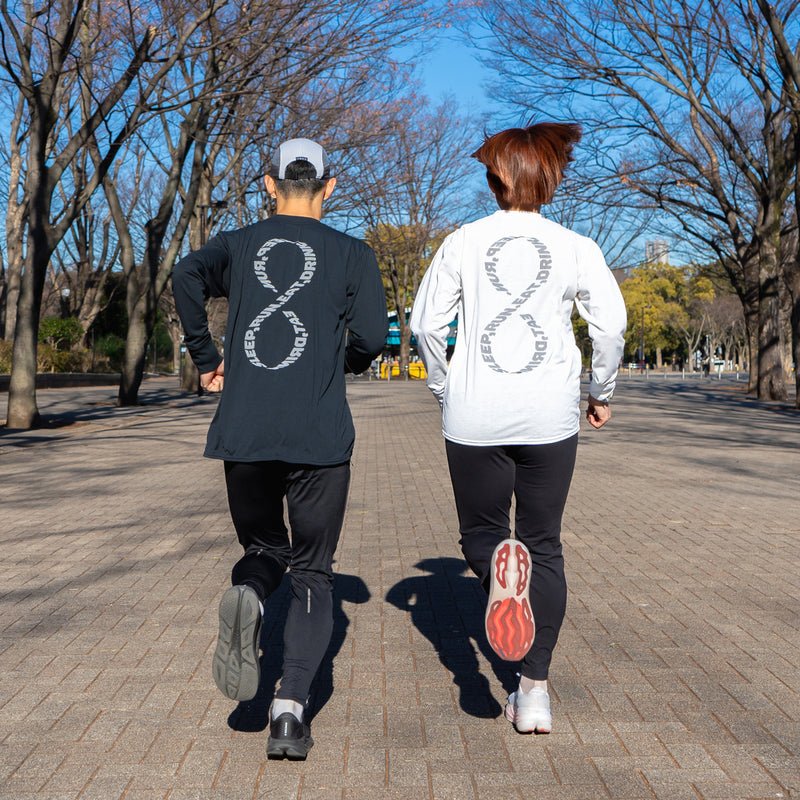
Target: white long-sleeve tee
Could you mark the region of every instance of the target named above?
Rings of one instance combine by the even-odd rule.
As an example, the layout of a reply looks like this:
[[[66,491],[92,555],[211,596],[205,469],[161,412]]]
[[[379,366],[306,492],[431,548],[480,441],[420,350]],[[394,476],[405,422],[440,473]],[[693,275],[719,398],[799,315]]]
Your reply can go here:
[[[446,238],[423,277],[409,321],[428,374],[427,384],[442,406],[444,438],[465,445],[540,444],[562,441],[579,431],[581,357],[570,320],[574,305],[587,323],[593,346],[590,394],[601,402],[611,398],[624,345],[627,312],[618,286],[597,243],[533,212],[501,211],[463,226]],[[451,321],[458,315],[456,345],[449,366],[446,359],[446,341]]]

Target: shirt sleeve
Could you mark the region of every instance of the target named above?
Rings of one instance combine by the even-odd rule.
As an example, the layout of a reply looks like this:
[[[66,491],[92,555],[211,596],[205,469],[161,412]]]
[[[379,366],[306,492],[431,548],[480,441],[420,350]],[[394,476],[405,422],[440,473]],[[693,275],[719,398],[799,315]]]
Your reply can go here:
[[[184,330],[186,346],[194,362],[201,373],[211,372],[221,363],[222,359],[212,339],[209,329],[205,301],[210,297],[227,297],[230,283],[230,254],[224,234],[213,238],[203,247],[189,254],[177,264],[172,273],[172,285],[176,305]]]
[[[446,352],[449,326],[455,316],[461,297],[461,283],[459,255],[455,234],[450,234],[435,255],[421,282],[413,307],[410,323],[412,332],[416,338],[419,352],[428,373],[427,384],[441,405],[443,401],[447,366]]]
[[[357,268],[351,271],[347,291],[347,311],[346,322],[348,330],[347,343],[345,349],[345,372],[360,373],[369,367],[372,361],[383,349],[386,343],[388,331],[388,319],[384,287],[374,253],[368,245],[361,243],[363,250],[360,256],[356,260]]]
[[[613,395],[619,364],[624,352],[624,336],[627,325],[627,313],[620,289],[598,245],[587,238],[578,260],[578,289],[575,300],[578,313],[587,323],[593,348],[590,393],[597,400],[606,401]]]

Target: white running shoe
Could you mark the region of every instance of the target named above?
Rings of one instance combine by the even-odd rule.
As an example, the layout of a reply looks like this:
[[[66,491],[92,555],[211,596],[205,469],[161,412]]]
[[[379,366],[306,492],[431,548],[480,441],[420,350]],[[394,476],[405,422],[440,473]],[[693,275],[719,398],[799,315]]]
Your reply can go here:
[[[509,695],[505,711],[506,718],[513,723],[517,731],[521,733],[550,733],[552,724],[549,696],[547,690],[539,687],[535,687],[525,694],[519,690]]]

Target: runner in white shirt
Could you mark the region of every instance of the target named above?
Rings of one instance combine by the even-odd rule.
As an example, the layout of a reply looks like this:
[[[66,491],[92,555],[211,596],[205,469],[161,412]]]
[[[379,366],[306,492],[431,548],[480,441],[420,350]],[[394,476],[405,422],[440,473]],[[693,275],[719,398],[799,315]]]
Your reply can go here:
[[[626,313],[620,290],[596,243],[540,216],[539,209],[552,199],[581,134],[575,124],[541,123],[522,129],[511,129],[489,137],[473,156],[487,166],[487,179],[501,210],[464,226],[445,239],[424,277],[412,311],[411,326],[428,373],[428,385],[443,408],[443,432],[459,518],[460,542],[466,560],[489,593],[485,627],[491,646],[505,659],[520,662],[520,687],[509,696],[505,714],[520,732],[550,732],[551,723],[546,678],[564,614],[567,596],[559,529],[574,466],[579,420],[581,356],[575,343],[571,320],[573,308],[587,321],[593,345],[592,372],[586,419],[598,429],[611,418],[609,405],[624,344]],[[451,321],[458,316],[457,342],[449,366],[446,359],[446,339]],[[510,539],[509,513],[512,495],[516,498],[515,539]]]

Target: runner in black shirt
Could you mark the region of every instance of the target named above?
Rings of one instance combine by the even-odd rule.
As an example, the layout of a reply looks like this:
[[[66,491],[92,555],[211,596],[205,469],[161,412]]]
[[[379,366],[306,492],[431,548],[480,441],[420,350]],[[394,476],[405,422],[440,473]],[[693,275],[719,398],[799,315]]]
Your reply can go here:
[[[345,395],[345,372],[362,372],[386,344],[387,318],[384,291],[374,255],[366,243],[321,224],[322,206],[335,187],[323,148],[308,139],[295,139],[281,144],[264,182],[277,203],[277,214],[247,227],[219,235],[180,262],[173,273],[173,287],[190,354],[201,372],[201,385],[210,391],[224,391],[209,430],[205,455],[224,460],[230,512],[244,554],[232,570],[232,585],[220,602],[220,629],[212,668],[218,688],[233,700],[249,700],[257,693],[259,676],[259,640],[264,600],[277,588],[287,567],[291,568],[291,600],[286,622],[283,676],[272,705],[268,756],[303,758],[313,743],[304,714],[311,683],[329,643],[332,627],[332,560],[344,517],[354,430]],[[209,296],[226,296],[230,300],[224,362],[210,337],[204,303]],[[291,540],[284,519],[283,500],[287,502]]]

